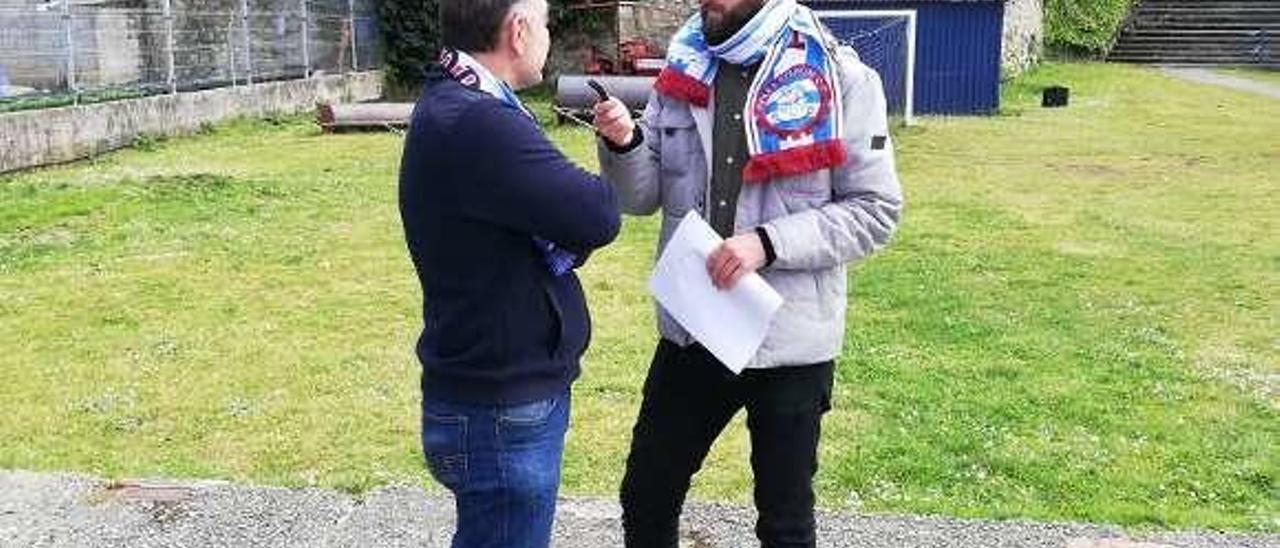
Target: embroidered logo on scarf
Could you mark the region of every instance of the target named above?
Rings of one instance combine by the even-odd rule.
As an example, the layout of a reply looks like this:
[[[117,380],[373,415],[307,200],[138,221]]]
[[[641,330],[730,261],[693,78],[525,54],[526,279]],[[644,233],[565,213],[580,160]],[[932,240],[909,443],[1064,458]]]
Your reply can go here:
[[[777,76],[762,87],[756,97],[752,108],[758,122],[763,130],[776,134],[784,138],[807,133],[828,116],[832,92],[830,85],[817,69],[808,65],[797,65]]]

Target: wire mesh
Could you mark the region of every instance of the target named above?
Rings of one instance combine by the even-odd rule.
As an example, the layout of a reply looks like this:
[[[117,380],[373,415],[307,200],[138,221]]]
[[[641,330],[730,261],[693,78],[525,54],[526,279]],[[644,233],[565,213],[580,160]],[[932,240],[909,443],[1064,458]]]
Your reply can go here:
[[[201,89],[378,68],[381,62],[374,0],[0,0],[0,112],[17,103],[37,106]]]
[[[908,20],[906,16],[890,15],[863,16],[848,16],[824,19],[824,23],[829,27],[843,45],[849,45],[866,65],[877,71],[881,78],[885,91],[888,111],[894,115],[906,115],[909,69]]]

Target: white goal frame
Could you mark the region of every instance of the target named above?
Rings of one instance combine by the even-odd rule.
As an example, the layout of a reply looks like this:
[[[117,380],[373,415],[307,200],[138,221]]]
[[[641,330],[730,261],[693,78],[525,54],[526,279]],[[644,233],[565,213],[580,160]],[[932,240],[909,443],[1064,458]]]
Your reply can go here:
[[[914,110],[914,84],[916,60],[917,10],[814,10],[819,20],[847,18],[877,19],[899,17],[907,18],[907,61],[904,90],[904,124],[913,125],[915,121]]]

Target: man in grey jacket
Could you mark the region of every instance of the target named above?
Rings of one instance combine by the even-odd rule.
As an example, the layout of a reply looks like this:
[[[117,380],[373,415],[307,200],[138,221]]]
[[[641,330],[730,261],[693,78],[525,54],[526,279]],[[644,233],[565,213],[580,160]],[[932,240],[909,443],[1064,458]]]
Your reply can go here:
[[[673,38],[667,62],[638,126],[616,98],[599,103],[595,109],[603,177],[614,184],[622,210],[633,215],[663,214],[659,248],[664,247],[682,217],[693,209],[727,240],[708,258],[708,273],[716,287],[730,288],[746,273],[759,272],[785,299],[761,347],[740,376],[732,374],[659,307],[660,340],[648,373],[621,492],[627,546],[677,547],[678,519],[689,484],[715,439],[739,408],[747,409],[758,521],[755,532],[764,546],[815,546],[813,488],[821,417],[830,407],[834,360],[842,351],[847,301],[847,264],[862,259],[888,242],[900,217],[903,202],[887,128],[885,99],[879,76],[838,43],[809,10],[792,0],[702,0],[700,9]]]

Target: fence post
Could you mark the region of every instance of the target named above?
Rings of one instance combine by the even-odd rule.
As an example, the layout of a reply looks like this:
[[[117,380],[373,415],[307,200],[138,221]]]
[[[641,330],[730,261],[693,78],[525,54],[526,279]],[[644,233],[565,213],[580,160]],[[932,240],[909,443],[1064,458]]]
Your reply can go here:
[[[351,52],[352,55],[351,62],[352,71],[359,71],[357,40],[357,33],[355,23],[355,17],[354,0],[348,0],[348,26],[350,34]]]
[[[163,16],[165,21],[166,43],[167,71],[167,81],[170,94],[176,94],[177,89],[175,49],[174,30],[174,23],[172,11],[172,0],[163,0]]]
[[[232,87],[237,86],[238,80],[236,68],[234,39],[233,32],[235,23],[233,14],[228,21],[226,35],[227,55]]]
[[[302,21],[302,27],[301,31],[302,39],[302,50],[304,69],[304,78],[311,78],[311,63],[309,47],[309,38],[310,24],[308,4],[308,0],[299,0],[301,9]]]
[[[75,45],[74,30],[74,22],[71,7],[71,0],[63,0],[61,7],[65,34],[64,35],[67,48],[66,55],[66,81],[69,92],[73,94],[74,100],[78,105],[79,97],[78,86],[76,76]]]
[[[244,36],[244,44],[246,56],[245,62],[246,76],[246,82],[249,86],[253,84],[252,38],[250,30],[250,15],[248,7],[248,0],[241,0],[242,32]]]

